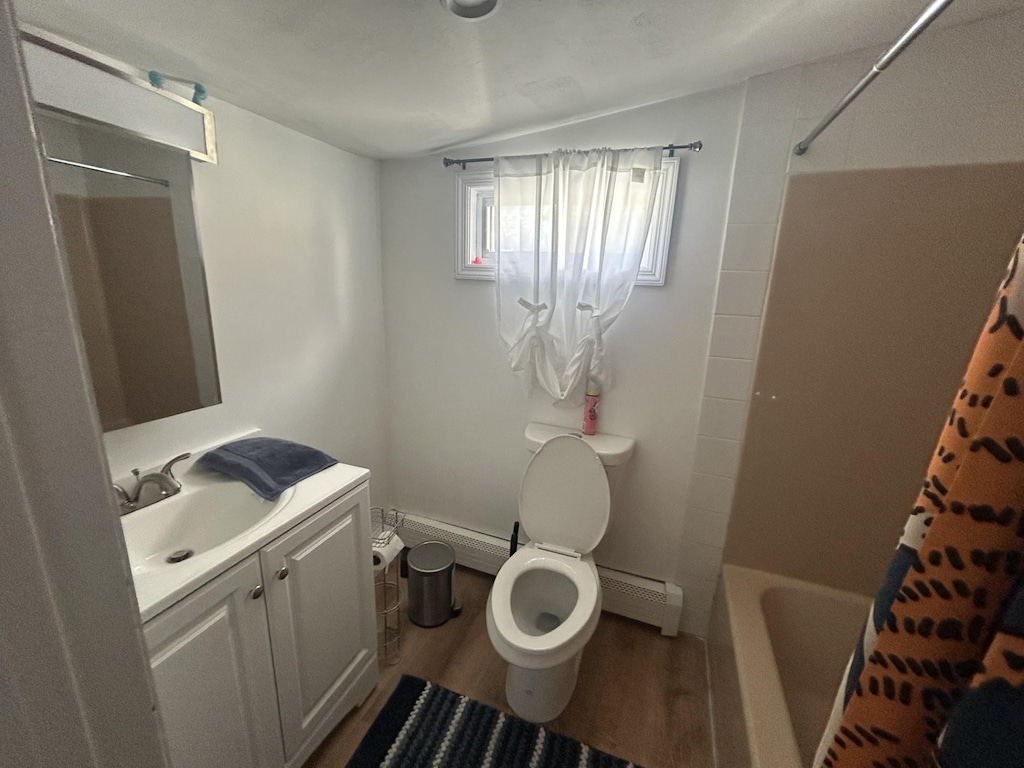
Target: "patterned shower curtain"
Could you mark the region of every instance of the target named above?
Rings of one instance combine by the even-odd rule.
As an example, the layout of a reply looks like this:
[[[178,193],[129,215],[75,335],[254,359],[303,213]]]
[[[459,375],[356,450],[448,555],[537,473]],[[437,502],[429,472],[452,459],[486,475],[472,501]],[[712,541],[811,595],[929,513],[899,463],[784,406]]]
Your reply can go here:
[[[1017,247],[943,429],[919,495],[845,675],[814,764],[815,768],[1024,768],[1024,588],[1022,584],[1024,545],[1024,274],[1024,240]]]

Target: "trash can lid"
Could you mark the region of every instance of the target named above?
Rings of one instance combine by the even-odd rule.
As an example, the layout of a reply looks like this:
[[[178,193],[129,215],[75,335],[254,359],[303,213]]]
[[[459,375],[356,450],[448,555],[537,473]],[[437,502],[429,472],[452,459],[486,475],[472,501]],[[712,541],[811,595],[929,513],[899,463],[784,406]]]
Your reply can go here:
[[[428,541],[419,544],[410,549],[407,560],[409,567],[421,573],[433,573],[443,571],[453,566],[455,561],[455,554],[453,549],[447,544],[441,541]]]

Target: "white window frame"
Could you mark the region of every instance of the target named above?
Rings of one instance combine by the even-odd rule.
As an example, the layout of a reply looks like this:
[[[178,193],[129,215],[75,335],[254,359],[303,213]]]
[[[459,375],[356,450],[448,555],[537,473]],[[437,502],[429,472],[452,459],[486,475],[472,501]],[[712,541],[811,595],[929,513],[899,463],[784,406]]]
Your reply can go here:
[[[457,173],[456,247],[455,277],[459,279],[488,280],[495,280],[495,266],[491,264],[473,264],[474,244],[477,225],[476,218],[476,211],[481,193],[489,190],[493,196],[494,186],[493,171],[483,170],[461,171]]]
[[[495,266],[490,264],[473,265],[470,260],[474,251],[473,241],[475,237],[475,211],[482,190],[494,189],[494,181],[492,169],[459,171],[456,175],[456,246],[454,275],[456,279],[495,280]],[[652,230],[646,243],[640,269],[635,286],[661,286],[665,284],[668,258],[678,181],[680,161],[678,157],[663,158],[662,166],[665,171],[662,183],[656,193],[652,221]]]

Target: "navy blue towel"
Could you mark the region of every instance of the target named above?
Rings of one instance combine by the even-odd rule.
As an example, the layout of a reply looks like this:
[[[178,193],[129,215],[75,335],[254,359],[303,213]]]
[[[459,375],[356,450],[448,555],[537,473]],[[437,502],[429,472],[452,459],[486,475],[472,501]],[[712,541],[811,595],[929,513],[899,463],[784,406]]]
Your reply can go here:
[[[282,439],[265,437],[253,437],[230,442],[208,452],[198,460],[201,465],[241,481],[264,499],[275,500],[283,491],[316,473],[336,464],[337,460],[314,448]]]

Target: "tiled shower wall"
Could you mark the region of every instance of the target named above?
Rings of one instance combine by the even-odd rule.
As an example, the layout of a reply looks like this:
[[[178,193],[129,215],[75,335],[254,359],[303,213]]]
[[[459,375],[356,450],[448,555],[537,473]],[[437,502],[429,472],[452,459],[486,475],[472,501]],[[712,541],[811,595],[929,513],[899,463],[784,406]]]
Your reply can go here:
[[[775,145],[766,147],[761,122],[778,117],[776,112],[753,108],[762,88],[758,79],[749,81],[739,142],[705,381],[694,466],[687,506],[679,578],[685,594],[684,631],[705,635],[722,554],[739,464],[747,412],[785,174],[787,137],[775,126]]]
[[[793,155],[792,148],[876,61],[883,48],[862,51],[753,78],[747,85],[703,395],[697,448],[686,513],[678,581],[686,592],[684,630],[701,635],[706,634],[714,589],[721,564],[750,400],[760,394],[751,390],[783,193],[788,173],[1024,160],[1024,49],[1012,41],[1024,31],[1024,10],[963,26],[930,31],[915,42],[801,157]]]

